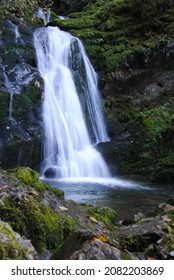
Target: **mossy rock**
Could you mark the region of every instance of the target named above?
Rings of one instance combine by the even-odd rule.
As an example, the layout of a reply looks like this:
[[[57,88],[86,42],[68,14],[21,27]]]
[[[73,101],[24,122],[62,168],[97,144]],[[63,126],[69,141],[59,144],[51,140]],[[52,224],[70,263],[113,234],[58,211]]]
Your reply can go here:
[[[37,105],[41,102],[42,96],[42,82],[40,78],[38,77],[37,77],[33,79],[27,86],[23,87],[20,94],[14,96],[13,105],[13,111],[14,117],[20,119],[25,120],[23,119],[27,118],[27,115],[30,111],[35,110],[37,111]],[[39,113],[40,112],[36,113],[39,114]]]
[[[157,241],[159,238],[160,237],[152,233],[153,234],[149,233],[148,234],[140,235],[133,235],[128,238],[125,238],[123,241],[122,246],[124,243],[125,248],[127,249],[131,252],[145,252],[150,244]]]
[[[18,234],[19,233],[14,232],[12,228],[9,224],[4,222],[0,220],[0,259],[3,260],[14,260],[29,259],[33,259],[35,258],[37,253],[36,252],[30,241],[25,239]]]
[[[90,215],[98,220],[100,220],[104,222],[107,226],[111,228],[113,227],[115,222],[115,218],[117,217],[117,214],[115,210],[108,207],[89,207],[88,205],[87,209],[88,208]]]
[[[48,192],[52,193],[61,199],[64,199],[64,193],[63,191],[56,188],[54,188],[39,180],[39,173],[32,169],[28,167],[20,167],[18,168],[9,170],[9,171],[24,183],[32,187],[37,191],[41,193],[45,191],[50,191]]]
[[[57,214],[49,208],[43,205],[28,197],[16,197],[12,195],[4,198],[0,206],[0,216],[4,221],[9,223],[13,228],[16,231],[21,235],[31,240],[33,245],[40,254],[44,252],[46,249],[53,250],[57,249],[73,230],[74,224],[71,218],[63,217]]]
[[[107,81],[113,79],[117,68],[124,65],[127,61],[131,60],[133,56],[142,53],[148,53],[153,52],[166,42],[169,42],[172,35],[172,18],[174,5],[170,1],[165,5],[163,4],[159,4],[159,1],[147,1],[147,3],[144,1],[104,0],[106,1],[96,0],[88,5],[84,5],[82,9],[68,15],[69,19],[65,20],[61,20],[54,16],[51,25],[57,25],[63,30],[67,30],[84,41],[84,43],[89,55],[92,59],[97,70],[102,72],[103,78]],[[93,35],[98,32],[100,33],[100,37]],[[81,1],[75,1],[78,3]]]

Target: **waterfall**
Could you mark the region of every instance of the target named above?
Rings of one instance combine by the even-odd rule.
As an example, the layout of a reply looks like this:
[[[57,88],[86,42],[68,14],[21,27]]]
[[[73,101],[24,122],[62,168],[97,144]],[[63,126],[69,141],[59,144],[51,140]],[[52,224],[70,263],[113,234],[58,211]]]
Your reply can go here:
[[[102,114],[98,89],[97,88],[97,76],[88,58],[80,41],[68,33],[60,30],[58,27],[44,27],[36,30],[34,34],[34,41],[37,57],[39,71],[44,82],[43,119],[45,132],[44,149],[44,158],[41,170],[41,175],[54,178],[109,178],[110,174],[109,170],[104,160],[99,152],[95,148],[89,135],[88,128],[90,126],[95,138],[95,142],[108,141]],[[78,51],[75,55],[80,57],[83,65],[83,77],[79,80],[74,78],[73,69],[75,45],[78,45]],[[80,94],[77,89],[77,81],[81,83],[79,89],[83,91],[81,93],[85,99],[85,107],[83,107],[83,101],[79,99]]]
[[[14,92],[12,86],[6,73],[5,68],[1,65],[3,72],[4,79],[5,81],[5,85],[10,95],[9,110],[9,120],[13,120],[12,113],[13,115],[13,96]]]
[[[50,10],[47,10],[45,13],[42,8],[39,8],[36,14],[37,17],[43,20],[45,27],[47,23],[50,22],[51,18],[51,14]]]
[[[85,115],[86,119],[86,123],[88,124],[88,128],[92,137],[93,142],[97,144],[97,143],[109,141],[106,131],[104,122],[102,112],[100,101],[100,94],[98,90],[98,79],[97,75],[88,58],[85,52],[83,45],[79,39],[75,38],[71,43],[71,54],[69,58],[69,64],[72,71],[77,90],[84,108],[83,108],[86,113]]]
[[[13,23],[9,20],[8,21],[8,22],[10,25],[15,35],[15,43],[19,42],[18,41],[18,40],[22,42],[22,40],[21,36],[19,32],[18,26]]]

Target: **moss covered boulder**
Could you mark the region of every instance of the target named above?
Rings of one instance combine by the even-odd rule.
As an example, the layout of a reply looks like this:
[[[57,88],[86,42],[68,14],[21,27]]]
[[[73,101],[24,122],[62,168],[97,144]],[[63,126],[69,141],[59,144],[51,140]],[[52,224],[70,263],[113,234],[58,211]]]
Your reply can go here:
[[[63,198],[63,192],[48,186],[40,181],[38,173],[29,169],[23,168],[23,170],[12,172],[17,174],[19,179],[18,179],[13,175],[5,171],[1,171],[0,182],[0,216],[3,221],[9,223],[16,232],[30,240],[32,244],[36,249],[38,253],[42,255],[47,250],[54,251],[68,236],[74,228],[74,223],[71,218],[60,215],[47,206],[43,202],[45,193],[48,193],[50,198],[51,194],[56,199],[61,201],[59,197]]]
[[[0,219],[0,259],[3,260],[27,260],[25,259],[31,260],[36,258],[37,254],[37,253],[33,246],[32,247],[31,241],[26,239],[15,232],[9,224],[4,222]]]
[[[28,167],[18,167],[20,168],[12,169],[9,171],[24,183],[29,186],[33,187],[34,189],[40,193],[44,192],[42,191],[47,191],[53,193],[58,197],[62,199],[64,198],[64,193],[63,191],[52,187],[43,182],[39,179],[39,173],[32,169]]]
[[[73,222],[69,219],[60,216],[47,207],[39,204],[33,200],[28,198],[22,199],[18,196],[11,196],[3,198],[0,208],[0,216],[13,227],[14,230],[18,232],[22,235],[30,239],[33,245],[40,254],[44,252],[47,249],[52,250],[56,248],[64,241],[66,235],[67,239],[68,234],[73,228]]]

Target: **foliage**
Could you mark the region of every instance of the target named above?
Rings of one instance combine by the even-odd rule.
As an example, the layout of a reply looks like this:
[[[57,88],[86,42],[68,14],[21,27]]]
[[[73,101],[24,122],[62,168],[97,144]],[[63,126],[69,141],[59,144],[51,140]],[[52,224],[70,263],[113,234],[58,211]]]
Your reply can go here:
[[[58,2],[64,3],[66,8],[68,5],[68,12],[78,12],[85,8],[87,6],[89,6],[95,2],[97,1],[95,0],[77,0],[65,1],[67,0],[60,1],[54,0],[55,5]],[[66,14],[66,11],[65,12]]]
[[[171,127],[172,123],[174,119],[174,114],[171,113],[171,109],[167,107],[167,103],[166,105],[160,106],[153,109],[147,110],[138,114],[137,115],[134,120],[131,120],[132,123],[133,121],[135,126],[139,125],[139,131],[135,132],[137,133],[137,137],[142,137],[143,141],[146,141],[151,143],[154,142],[159,135],[170,127]]]
[[[172,30],[174,6],[173,1],[133,1],[120,0],[102,1],[97,0],[91,3],[78,12],[69,14],[70,20],[62,21],[56,19],[56,24],[61,28],[69,31],[79,38],[83,40],[88,53],[91,57],[97,71],[102,73],[106,80],[114,78],[114,73],[118,67],[125,65],[132,57],[134,55],[141,53],[148,53],[154,51],[169,41],[173,33],[173,28]]]

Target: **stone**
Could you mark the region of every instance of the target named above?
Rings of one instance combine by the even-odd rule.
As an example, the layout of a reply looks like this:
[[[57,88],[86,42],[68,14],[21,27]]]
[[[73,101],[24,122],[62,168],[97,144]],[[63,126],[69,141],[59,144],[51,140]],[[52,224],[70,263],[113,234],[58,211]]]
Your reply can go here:
[[[86,243],[81,250],[80,250],[76,252],[71,255],[70,259],[75,260],[121,260],[121,251],[118,249],[106,243],[103,243],[101,240],[97,239],[96,240],[90,243]]]
[[[56,168],[52,167],[49,168],[45,170],[47,171],[44,172],[44,176],[47,178],[55,178],[57,174],[57,172]]]

